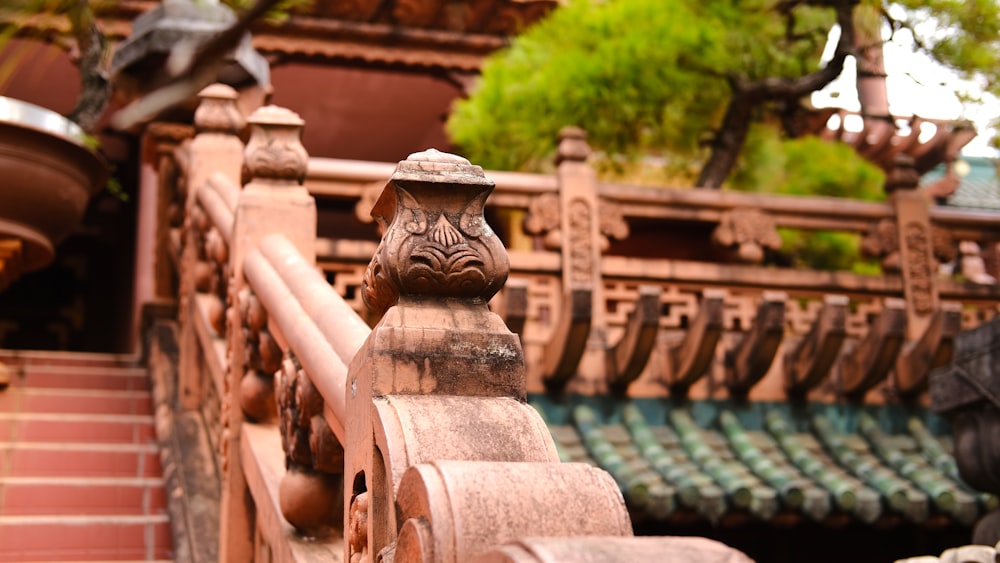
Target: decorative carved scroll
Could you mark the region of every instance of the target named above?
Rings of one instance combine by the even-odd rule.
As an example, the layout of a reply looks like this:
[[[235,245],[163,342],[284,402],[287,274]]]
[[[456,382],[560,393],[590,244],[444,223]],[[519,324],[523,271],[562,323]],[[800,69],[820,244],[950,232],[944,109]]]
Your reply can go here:
[[[733,209],[722,214],[719,224],[713,232],[712,238],[716,243],[728,248],[736,248],[740,259],[745,262],[752,263],[759,263],[763,260],[765,247],[775,250],[782,248],[782,241],[777,232],[776,224],[773,218],[757,209]]]
[[[489,300],[505,282],[509,269],[508,259],[503,245],[483,218],[483,207],[494,186],[485,176],[480,166],[471,165],[466,159],[432,150],[414,154],[399,164],[372,212],[385,234],[365,274],[362,290],[365,305],[376,315],[381,315],[402,297],[423,297],[454,298],[484,302]]]
[[[327,526],[339,526],[344,514],[339,508],[344,462],[344,449],[332,432],[324,417],[324,399],[305,373],[292,353],[288,353],[280,363],[281,367],[277,371],[277,405],[281,412],[280,423],[281,436],[288,472],[281,483],[281,508],[286,519],[301,532],[312,535],[322,533]]]
[[[616,344],[608,350],[608,382],[611,387],[622,389],[638,377],[646,365],[654,347],[659,326],[659,317],[661,286],[645,285],[639,287],[639,295],[634,308],[629,315],[624,334]]]
[[[846,322],[848,310],[848,297],[840,295],[826,295],[823,301],[823,305],[807,334],[792,351],[786,354],[784,360],[785,386],[787,392],[794,396],[803,396],[822,381],[830,371],[836,360],[846,336]]]
[[[901,269],[899,250],[898,232],[894,220],[884,219],[872,226],[867,234],[862,240],[860,248],[863,256],[880,259],[883,271],[890,272],[897,272]]]
[[[839,365],[840,392],[845,395],[856,397],[861,396],[875,385],[885,379],[893,366],[905,339],[907,318],[905,301],[895,298],[885,299],[882,311],[871,326],[867,335],[853,350],[847,352],[842,358]]]
[[[503,309],[501,315],[511,332],[522,334],[527,317],[528,311],[528,291],[529,283],[527,279],[513,278],[507,281],[503,293],[504,298]]]
[[[557,250],[562,247],[562,236],[560,228],[561,217],[559,196],[553,193],[544,193],[532,199],[523,224],[524,231],[530,234],[543,237],[543,243],[546,249]],[[602,251],[607,250],[610,245],[610,239],[621,240],[627,239],[630,233],[628,224],[625,219],[621,205],[607,198],[598,198],[598,227],[600,235],[599,244]]]
[[[910,395],[920,393],[926,389],[928,375],[931,369],[942,366],[950,361],[954,348],[954,339],[961,330],[962,308],[960,303],[944,302],[932,315],[929,326],[918,341],[906,346],[896,362],[895,371],[896,388],[902,395]]]
[[[665,370],[666,384],[676,390],[685,390],[706,372],[714,359],[715,349],[723,331],[723,311],[725,290],[707,289],[703,293],[699,310],[681,342],[668,348],[668,365]]]
[[[734,350],[727,351],[725,358],[727,387],[732,395],[745,395],[767,372],[771,365],[783,338],[785,304],[788,296],[783,292],[764,292],[751,328]]]
[[[909,259],[905,265],[904,274],[908,291],[907,297],[916,312],[922,315],[930,314],[936,302],[936,294],[934,284],[934,279],[936,275],[936,267],[931,258],[931,236],[929,230],[929,226],[919,221],[908,221],[903,226],[902,232],[905,244],[908,250]]]

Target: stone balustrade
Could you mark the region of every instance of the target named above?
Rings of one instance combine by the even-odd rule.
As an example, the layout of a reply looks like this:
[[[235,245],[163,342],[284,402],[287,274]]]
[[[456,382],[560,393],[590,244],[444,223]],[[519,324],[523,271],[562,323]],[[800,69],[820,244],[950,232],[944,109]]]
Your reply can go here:
[[[650,548],[686,550],[675,542],[634,543],[621,495],[643,499],[649,513],[670,513],[669,499],[625,474],[570,463],[526,397],[534,393],[780,402],[926,405],[929,372],[949,363],[957,334],[996,316],[999,295],[992,256],[1000,228],[977,214],[929,206],[918,192],[904,160],[890,176],[887,203],[661,190],[600,183],[587,162],[589,151],[582,130],[564,130],[555,176],[484,172],[464,159],[432,150],[412,155],[397,166],[308,158],[297,137],[304,123],[293,112],[268,106],[249,116],[249,144],[239,141],[245,125],[228,90],[207,88],[196,118],[197,135],[174,152],[185,223],[171,236],[180,272],[180,391],[184,408],[198,409],[217,432],[212,438],[224,476],[220,544],[222,559],[386,561],[551,560],[590,543],[569,536],[621,537],[621,557]],[[885,270],[881,277],[752,265],[778,245],[776,228],[837,229],[860,234]],[[812,519],[825,519],[841,498],[818,499],[848,481],[795,458],[798,468],[764,473],[744,509],[766,520],[781,506],[800,503]],[[939,498],[942,485],[917,475],[874,482],[852,509],[864,522],[881,516],[878,499],[903,486],[908,503],[897,508],[916,522],[928,516],[922,494],[964,523],[979,514],[966,493],[955,507]],[[724,495],[739,507],[745,468],[700,462],[717,470],[677,482],[681,503],[715,520],[725,509]],[[719,420],[741,463],[755,465],[744,420],[726,412]],[[699,460],[699,426],[681,409],[669,414],[691,460]],[[574,425],[587,431],[586,450],[602,464],[599,421],[581,407],[573,411]],[[816,416],[816,436],[835,453],[845,431]],[[692,228],[683,234],[650,248],[653,221]],[[887,459],[879,424],[866,419],[873,452]],[[634,439],[648,429],[641,415],[624,414]],[[603,518],[580,521],[564,516],[589,512],[584,506],[602,506]],[[677,244],[689,240],[703,256],[691,260]],[[337,238],[317,237],[317,215],[322,229],[336,225]],[[961,278],[942,273],[938,263],[951,260]],[[796,446],[768,426],[787,454]],[[771,485],[778,496],[757,498]],[[704,479],[721,483],[716,495]],[[720,558],[740,556],[722,548]]]
[[[430,150],[401,161],[372,209],[384,232],[360,288],[377,324],[371,329],[315,268],[316,205],[302,184],[308,159],[297,137],[303,124],[293,112],[268,105],[249,116],[250,136],[243,159],[232,158],[240,123],[233,118],[232,93],[214,85],[205,91],[196,121],[199,133],[185,150],[186,216],[180,259],[182,332],[179,382],[187,409],[218,410],[216,443],[223,475],[219,548],[221,561],[269,560],[420,561],[517,561],[570,560],[582,535],[602,545],[612,536],[622,538],[620,557],[670,548],[689,557],[702,551],[721,560],[741,561],[741,554],[707,540],[628,540],[633,530],[620,490],[609,474],[585,464],[560,463],[554,442],[539,414],[526,404],[526,368],[519,338],[487,304],[505,284],[509,269],[507,251],[483,215],[493,183],[480,168],[459,157]],[[529,536],[548,540],[503,546]],[[240,168],[245,185],[240,189],[233,176]],[[208,174],[215,159],[228,165]],[[280,441],[284,460],[273,457]]]

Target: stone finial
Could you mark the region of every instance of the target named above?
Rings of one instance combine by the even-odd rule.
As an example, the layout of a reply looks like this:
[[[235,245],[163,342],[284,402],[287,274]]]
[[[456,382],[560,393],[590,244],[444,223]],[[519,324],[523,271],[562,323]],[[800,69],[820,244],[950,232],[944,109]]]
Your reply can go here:
[[[581,162],[585,162],[592,152],[586,141],[586,133],[582,128],[570,126],[562,129],[559,134],[559,144],[556,159],[556,164],[559,165],[564,161]]]
[[[237,105],[238,94],[234,89],[226,85],[216,83],[201,90],[198,95],[201,101],[195,112],[194,121],[198,132],[210,132],[236,135],[245,127],[246,122]]]
[[[383,239],[366,272],[362,286],[364,303],[376,315],[383,313],[402,296],[416,296],[487,301],[502,287],[509,271],[508,259],[503,245],[483,218],[484,204],[494,186],[479,166],[471,165],[465,158],[432,150],[413,154],[399,164],[372,210],[372,215],[383,228]]]
[[[886,176],[884,187],[885,192],[890,194],[898,190],[915,190],[918,186],[920,176],[916,169],[914,160],[911,156],[904,154],[900,154],[893,158],[891,167]]]
[[[267,179],[275,183],[294,184],[302,184],[305,178],[308,160],[308,155],[300,140],[301,131],[305,123],[299,115],[290,110],[269,104],[258,109],[247,119],[252,131],[245,151],[244,180]]]

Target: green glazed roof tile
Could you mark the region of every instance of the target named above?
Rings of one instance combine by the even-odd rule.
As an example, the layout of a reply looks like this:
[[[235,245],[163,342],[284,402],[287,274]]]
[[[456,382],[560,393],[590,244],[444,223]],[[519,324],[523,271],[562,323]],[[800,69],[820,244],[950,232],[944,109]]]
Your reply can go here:
[[[548,423],[562,461],[586,462],[607,470],[616,481],[636,518],[669,519],[677,515],[684,521],[694,513],[715,524],[733,509],[769,522],[780,512],[822,522],[837,513],[851,515],[861,522],[872,523],[893,512],[915,523],[925,523],[932,514],[946,514],[959,523],[968,523],[997,503],[997,498],[973,491],[958,478],[949,438],[933,434],[919,417],[875,408],[850,406],[791,408],[780,405],[747,406],[693,402],[683,408],[665,402],[654,408],[645,402],[644,411],[635,403],[590,401],[576,406],[555,405]],[[890,426],[904,431],[887,432]]]

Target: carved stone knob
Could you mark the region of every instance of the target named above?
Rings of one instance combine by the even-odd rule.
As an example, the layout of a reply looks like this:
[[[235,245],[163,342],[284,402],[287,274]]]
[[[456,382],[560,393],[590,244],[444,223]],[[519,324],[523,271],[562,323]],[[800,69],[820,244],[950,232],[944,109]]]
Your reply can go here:
[[[479,166],[472,165],[465,158],[432,150],[411,155],[399,164],[372,210],[372,215],[383,228],[383,239],[365,275],[362,290],[365,303],[375,314],[380,314],[396,303],[400,295],[478,300],[485,303],[502,287],[509,271],[508,259],[503,245],[486,222],[483,213],[485,202],[494,186]]]
[[[212,132],[236,135],[245,127],[246,122],[236,103],[238,95],[234,89],[224,84],[212,84],[199,92],[200,103],[196,110],[194,117],[194,122],[198,132]]]
[[[257,109],[248,119],[251,129],[251,135],[245,151],[244,180],[268,180],[272,183],[283,184],[301,184],[305,178],[308,160],[308,154],[300,141],[300,137],[304,122],[299,115],[290,110],[276,106],[270,105]]]

